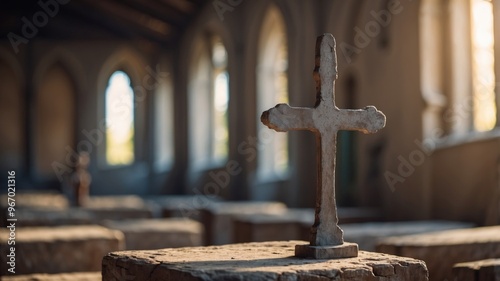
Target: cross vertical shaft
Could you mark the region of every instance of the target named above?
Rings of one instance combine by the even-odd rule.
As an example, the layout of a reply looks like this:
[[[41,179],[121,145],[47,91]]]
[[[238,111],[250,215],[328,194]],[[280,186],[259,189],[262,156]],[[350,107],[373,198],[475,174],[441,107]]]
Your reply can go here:
[[[317,157],[318,167],[317,171],[318,175],[317,179],[315,215],[315,221],[311,231],[310,243],[314,246],[326,246],[339,245],[343,244],[343,233],[338,224],[338,220],[335,195],[335,163],[336,147],[330,147],[329,144],[336,143],[336,131],[332,131],[316,134],[317,144]],[[331,155],[332,153],[334,157],[323,157],[323,155]],[[329,169],[322,168],[327,166]]]

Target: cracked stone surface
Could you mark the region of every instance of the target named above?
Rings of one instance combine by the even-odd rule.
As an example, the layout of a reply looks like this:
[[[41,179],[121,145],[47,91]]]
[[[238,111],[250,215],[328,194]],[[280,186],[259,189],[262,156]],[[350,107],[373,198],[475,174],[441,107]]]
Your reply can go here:
[[[368,280],[400,281],[421,281],[428,280],[428,275],[425,263],[414,259],[384,254],[360,251],[357,258],[320,260],[294,258],[294,247],[298,244],[308,244],[304,241],[284,241],[282,242],[273,242],[234,244],[221,246],[199,247],[168,249],[145,251],[127,251],[110,253],[103,258],[103,265],[102,272],[104,281],[127,280],[159,280],[192,281],[210,280],[225,281],[233,280],[300,281],[353,280],[362,281]]]

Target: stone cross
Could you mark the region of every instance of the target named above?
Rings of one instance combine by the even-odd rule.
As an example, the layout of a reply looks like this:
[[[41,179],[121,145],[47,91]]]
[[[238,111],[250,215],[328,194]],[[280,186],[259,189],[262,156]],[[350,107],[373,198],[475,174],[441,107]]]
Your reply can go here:
[[[356,244],[343,242],[343,231],[339,228],[335,198],[335,170],[336,148],[336,135],[339,130],[354,130],[366,133],[374,133],[385,126],[386,116],[371,105],[360,110],[340,109],[335,105],[334,83],[337,76],[337,70],[336,45],[334,37],[330,34],[325,34],[317,38],[314,77],[316,88],[316,103],[314,108],[291,107],[286,104],[280,104],[262,114],[261,120],[266,126],[279,132],[284,132],[292,130],[309,130],[316,134],[318,169],[316,208],[315,222],[312,227],[310,245],[297,245],[295,251],[296,256],[303,257],[311,257],[319,259],[326,258],[341,258],[357,256],[358,248]]]

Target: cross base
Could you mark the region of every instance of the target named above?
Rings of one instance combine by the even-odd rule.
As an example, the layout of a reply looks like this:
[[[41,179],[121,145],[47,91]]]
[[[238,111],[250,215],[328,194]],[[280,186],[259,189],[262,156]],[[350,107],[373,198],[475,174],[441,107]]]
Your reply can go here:
[[[358,244],[354,243],[344,242],[343,244],[334,246],[312,246],[308,244],[304,245],[295,245],[295,256],[301,258],[326,259],[350,258],[358,256]]]

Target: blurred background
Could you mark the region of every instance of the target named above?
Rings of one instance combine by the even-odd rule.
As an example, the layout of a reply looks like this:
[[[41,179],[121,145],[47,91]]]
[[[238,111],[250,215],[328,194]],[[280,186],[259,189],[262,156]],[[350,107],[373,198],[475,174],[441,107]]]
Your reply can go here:
[[[93,195],[195,195],[240,201],[279,201],[290,207],[314,207],[316,176],[315,136],[309,132],[274,133],[260,123],[260,114],[278,103],[314,107],[315,93],[313,77],[315,40],[318,35],[331,32],[336,38],[339,76],[336,82],[337,107],[358,109],[372,104],[387,115],[387,126],[375,135],[367,135],[357,132],[338,133],[336,181],[337,202],[340,207],[374,207],[384,220],[411,220],[434,219],[460,220],[480,225],[493,225],[499,222],[500,154],[497,105],[500,50],[494,43],[500,40],[500,2],[484,0],[415,1],[407,0],[289,1],[115,0],[99,1],[77,0],[43,0],[36,1],[4,1],[0,10],[0,166],[3,172],[16,171],[17,191],[52,191],[72,196],[79,155],[86,151],[90,161],[84,170],[91,178],[88,194]]]

